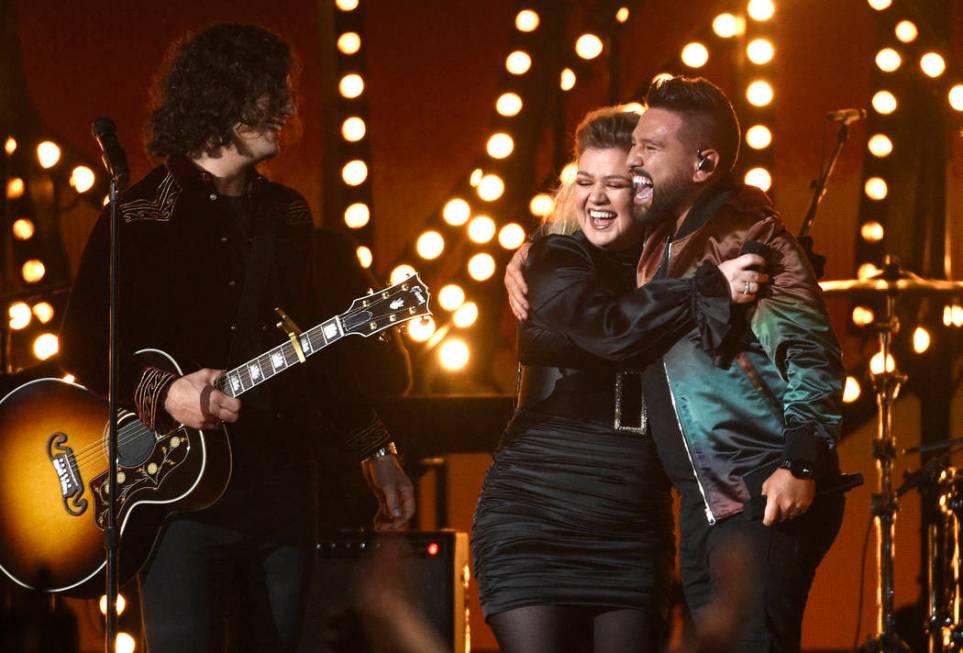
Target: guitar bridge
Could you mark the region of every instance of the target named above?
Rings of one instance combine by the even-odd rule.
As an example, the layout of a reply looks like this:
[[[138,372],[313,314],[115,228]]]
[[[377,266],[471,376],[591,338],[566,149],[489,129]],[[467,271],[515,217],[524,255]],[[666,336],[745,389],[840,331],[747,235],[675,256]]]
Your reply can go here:
[[[63,505],[66,512],[73,516],[80,516],[85,512],[88,506],[88,501],[83,498],[84,487],[72,448],[64,445],[69,438],[65,433],[57,432],[50,436],[47,445],[47,453],[58,479],[61,489]]]

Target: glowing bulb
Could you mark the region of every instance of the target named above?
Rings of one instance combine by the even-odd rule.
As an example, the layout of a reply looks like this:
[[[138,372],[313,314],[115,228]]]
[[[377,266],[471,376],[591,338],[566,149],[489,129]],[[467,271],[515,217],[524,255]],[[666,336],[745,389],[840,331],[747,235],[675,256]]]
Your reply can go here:
[[[712,28],[716,35],[722,38],[727,39],[742,34],[745,29],[745,23],[743,19],[730,13],[723,13],[716,16],[712,23]]]
[[[510,156],[514,148],[514,142],[512,138],[509,134],[502,132],[497,132],[490,137],[486,145],[486,149],[490,157],[497,159],[503,159]]]
[[[867,146],[870,153],[877,157],[885,157],[892,153],[893,149],[893,144],[891,139],[885,134],[874,134],[869,140]]]
[[[522,32],[532,32],[538,28],[540,22],[540,18],[537,12],[529,9],[525,9],[516,14],[515,24],[517,29]]]
[[[884,236],[884,227],[877,221],[871,221],[862,225],[860,232],[863,239],[869,242],[878,242],[882,240]]]
[[[94,184],[95,180],[95,176],[92,170],[86,166],[76,166],[72,171],[69,181],[70,185],[73,186],[78,193],[83,193],[90,189]]]
[[[32,314],[29,306],[26,303],[20,302],[9,305],[8,312],[8,323],[11,329],[16,330],[20,330],[28,326],[32,318]]]
[[[867,179],[864,186],[864,190],[866,194],[870,199],[878,201],[885,199],[888,193],[888,186],[885,180],[880,177],[872,177]]]
[[[8,199],[17,199],[23,196],[25,191],[25,184],[23,179],[18,177],[12,177],[8,179],[6,189],[6,195]]]
[[[921,57],[920,62],[920,66],[925,75],[934,78],[941,76],[945,71],[946,67],[946,63],[943,57],[939,54],[935,52],[928,52]]]
[[[468,226],[468,231],[469,239],[476,243],[481,244],[487,243],[494,237],[496,230],[496,225],[493,219],[485,215],[480,215],[472,219]]]
[[[59,146],[50,141],[43,141],[37,145],[37,158],[42,168],[48,169],[57,164],[61,157],[61,150]]]
[[[416,251],[423,259],[432,260],[438,258],[444,250],[445,244],[443,236],[438,232],[433,230],[429,230],[420,235],[416,243]]]
[[[50,322],[54,315],[54,310],[52,305],[49,302],[43,301],[33,305],[32,311],[35,317],[43,324]]]
[[[359,5],[359,0],[335,0],[335,4],[341,11],[348,12],[355,10]]]
[[[122,594],[118,594],[116,598],[116,615],[122,615],[126,607],[126,599]],[[101,614],[106,615],[107,613],[107,595],[101,595],[99,602],[99,606]]]
[[[365,203],[358,202],[350,205],[344,210],[344,221],[347,226],[352,229],[358,229],[362,228],[368,224],[370,219],[370,209]]]
[[[405,264],[400,264],[393,269],[390,274],[390,280],[391,286],[402,282],[416,274],[416,270],[411,265]]]
[[[442,213],[444,221],[450,225],[455,226],[460,226],[466,223],[470,216],[471,210],[469,204],[464,200],[460,198],[453,198],[446,203],[443,209]]]
[[[341,78],[339,85],[339,91],[343,97],[350,99],[358,98],[363,93],[365,85],[362,76],[356,73],[349,73]]]
[[[13,155],[17,148],[17,141],[10,135],[6,140],[4,146],[5,153],[9,156]]]
[[[521,110],[523,106],[522,100],[518,94],[511,92],[507,92],[500,95],[496,102],[496,111],[501,115],[507,117],[512,117],[518,114]]]
[[[895,27],[895,35],[902,43],[911,43],[918,37],[918,30],[915,24],[908,20],[902,20]]]
[[[873,356],[870,361],[870,371],[875,375],[879,375],[883,373],[883,354],[881,350]],[[892,372],[896,369],[894,357],[891,354],[886,357],[886,372]]]
[[[894,48],[883,48],[876,55],[875,61],[879,69],[885,72],[894,72],[901,66],[902,59],[899,53]]]
[[[361,47],[361,36],[355,32],[345,32],[339,36],[337,43],[337,47],[340,52],[346,55],[352,55],[357,53]]]
[[[843,396],[843,401],[846,403],[853,403],[861,396],[861,388],[857,379],[852,376],[847,376],[844,387]]]
[[[483,169],[477,168],[472,171],[469,178],[469,182],[472,187],[476,187],[480,184],[484,174]]]
[[[413,320],[407,323],[407,333],[410,339],[415,342],[425,342],[436,332],[436,323],[432,317],[428,316],[420,319]]]
[[[863,306],[856,306],[852,312],[852,320],[855,325],[860,326],[867,326],[873,323],[875,319],[874,311],[871,308]]]
[[[467,302],[456,310],[452,319],[455,325],[460,328],[468,328],[478,320],[479,310],[476,302]]]
[[[466,297],[464,290],[458,284],[447,284],[438,293],[439,304],[444,310],[451,311],[457,310],[465,301]]]
[[[575,48],[577,55],[583,59],[589,60],[594,59],[600,55],[604,48],[602,41],[597,35],[590,33],[585,33],[578,37],[576,41]]]
[[[753,82],[747,87],[746,94],[746,98],[753,106],[762,107],[769,105],[772,101],[774,97],[774,92],[772,86],[767,82],[763,80],[758,80]]]
[[[772,18],[775,12],[775,6],[772,0],[750,0],[747,7],[747,12],[752,19],[761,22],[766,21]]]
[[[628,20],[630,15],[630,11],[628,7],[622,6],[617,10],[616,15],[616,20],[620,23],[624,23]]]
[[[30,239],[35,234],[35,228],[33,222],[26,218],[19,218],[12,224],[12,232],[15,238],[22,241]]]
[[[963,326],[963,307],[957,305],[953,305],[951,312],[951,321],[954,327],[959,327]]]
[[[461,338],[449,338],[439,347],[439,360],[441,364],[446,370],[453,371],[457,371],[463,369],[468,363],[470,359],[470,351],[467,344]]]
[[[526,236],[524,228],[520,225],[516,223],[510,223],[503,226],[500,230],[498,236],[499,245],[508,250],[513,250],[518,248],[524,243]]]
[[[708,62],[709,56],[709,52],[704,44],[697,42],[690,42],[682,49],[681,56],[682,62],[687,66],[693,68],[699,68],[703,66]]]
[[[61,379],[67,383],[73,384],[76,380],[76,377],[74,375],[70,374],[65,374]]]
[[[765,192],[771,188],[772,182],[772,177],[768,170],[762,167],[755,167],[746,172],[745,177],[745,183],[759,188]]]
[[[882,11],[890,7],[892,3],[892,0],[868,0],[869,6],[875,10]]]
[[[569,163],[564,166],[559,175],[560,183],[567,184],[575,183],[574,182],[577,176],[577,165],[574,163]]]
[[[493,257],[489,254],[483,252],[472,256],[468,263],[468,271],[470,276],[477,281],[484,281],[490,278],[495,273],[496,265]]]
[[[857,270],[857,278],[863,280],[876,277],[881,274],[882,271],[873,263],[863,263]]]
[[[568,91],[575,87],[577,77],[571,68],[565,68],[561,71],[560,78],[560,88],[564,91]]]
[[[963,112],[963,84],[957,84],[951,88],[948,94],[948,99],[952,108],[957,111]]]
[[[136,641],[129,633],[123,632],[119,632],[116,637],[115,644],[115,653],[133,653],[136,649]]]
[[[371,267],[373,260],[373,255],[371,249],[366,246],[359,246],[356,250],[356,255],[361,266],[366,269]]]
[[[41,360],[45,360],[56,354],[59,350],[59,340],[56,335],[49,333],[44,333],[37,337],[34,341],[32,349],[35,357]]]
[[[748,59],[753,63],[760,65],[771,62],[775,54],[772,42],[764,38],[758,38],[751,41],[747,46],[746,50]]]
[[[551,195],[544,193],[538,193],[530,199],[529,208],[531,213],[537,217],[545,217],[552,213],[555,207],[555,202]]]
[[[518,75],[523,75],[531,68],[532,62],[530,55],[526,51],[516,50],[509,54],[506,60],[506,68],[511,74]]]
[[[478,185],[477,192],[480,198],[485,201],[491,202],[500,198],[504,192],[505,188],[504,183],[501,178],[497,175],[490,173],[483,176]]]
[[[45,272],[45,266],[40,260],[32,259],[25,262],[22,266],[21,270],[24,281],[28,283],[36,283],[43,279]]]
[[[764,149],[770,146],[772,142],[772,132],[766,125],[755,125],[749,128],[746,133],[746,142],[751,148],[759,150]]]
[[[341,129],[342,137],[349,142],[357,142],[364,138],[366,134],[366,125],[364,120],[357,116],[351,116],[344,120]]]
[[[920,326],[914,330],[913,337],[913,348],[916,353],[921,354],[928,350],[931,343],[931,337],[928,331],[924,327]]]
[[[342,177],[344,182],[350,186],[357,186],[363,183],[367,178],[368,172],[367,165],[362,160],[353,160],[346,163],[342,170]]]
[[[898,105],[896,97],[889,90],[881,90],[874,94],[872,101],[872,105],[877,112],[883,115],[887,115],[893,113],[896,109]]]

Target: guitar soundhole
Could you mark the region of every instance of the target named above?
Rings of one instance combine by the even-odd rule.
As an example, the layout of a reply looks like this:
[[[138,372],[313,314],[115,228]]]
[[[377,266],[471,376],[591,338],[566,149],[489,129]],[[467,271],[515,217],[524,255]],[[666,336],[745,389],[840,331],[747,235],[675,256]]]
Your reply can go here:
[[[121,418],[118,436],[118,458],[120,466],[126,468],[136,467],[147,461],[153,451],[157,441],[156,435],[134,417]]]

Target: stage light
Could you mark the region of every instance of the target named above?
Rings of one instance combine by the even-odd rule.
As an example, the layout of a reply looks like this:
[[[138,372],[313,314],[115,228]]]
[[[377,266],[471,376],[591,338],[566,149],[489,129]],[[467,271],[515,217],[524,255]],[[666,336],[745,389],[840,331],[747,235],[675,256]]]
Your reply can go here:
[[[456,310],[452,318],[453,323],[460,328],[467,328],[471,326],[477,321],[479,314],[478,305],[474,302],[466,302]]]
[[[883,373],[883,354],[881,350],[873,356],[870,361],[870,371],[875,375],[879,375]],[[895,360],[891,354],[886,357],[886,372],[892,372],[896,370]]]
[[[537,12],[529,9],[524,9],[516,15],[515,23],[516,27],[519,31],[528,33],[537,29],[540,23],[540,18]]]
[[[845,382],[843,394],[843,399],[844,403],[853,403],[861,396],[861,388],[857,379],[852,376],[847,376]]]
[[[12,225],[12,232],[15,239],[23,241],[29,239],[35,234],[35,228],[33,222],[26,218],[17,218]]]
[[[469,182],[472,187],[476,187],[480,184],[484,174],[483,170],[481,168],[477,168],[472,171],[469,177]]]
[[[709,58],[709,52],[705,45],[699,42],[691,42],[684,46],[681,52],[681,58],[683,63],[687,66],[693,68],[699,68],[705,65]]]
[[[577,55],[581,58],[586,60],[590,60],[594,59],[600,55],[604,48],[602,41],[598,36],[592,33],[585,33],[578,37],[575,44],[575,50]]]
[[[908,20],[902,20],[895,27],[895,34],[898,40],[907,44],[912,42],[918,37],[918,30],[915,24]]]
[[[890,7],[892,3],[892,0],[867,0],[870,7],[878,11],[883,11]]]
[[[355,32],[345,32],[338,37],[337,44],[337,48],[342,54],[349,55],[354,55],[360,50],[361,44],[361,36]]]
[[[899,53],[894,48],[883,48],[876,55],[875,61],[879,69],[884,72],[894,72],[901,66],[902,59]]]
[[[723,13],[718,15],[713,19],[712,26],[713,31],[718,37],[726,39],[731,38],[739,34],[744,30],[744,21],[740,18],[730,13]],[[743,23],[740,29],[740,22]]]
[[[882,240],[885,234],[882,224],[877,221],[871,221],[862,225],[860,232],[863,239],[869,242],[878,242]]]
[[[76,381],[76,377],[74,375],[70,374],[65,374],[61,379],[67,383],[73,383]]]
[[[460,198],[453,198],[446,203],[442,211],[442,215],[445,222],[452,226],[460,226],[466,223],[470,216],[471,210],[469,204],[464,200]]]
[[[880,177],[871,177],[864,183],[864,190],[866,194],[870,199],[878,201],[885,199],[888,193],[888,186],[885,180]]]
[[[891,139],[887,135],[879,133],[872,136],[869,140],[867,145],[870,153],[877,157],[885,157],[892,153],[893,149],[893,144]]]
[[[358,97],[363,93],[365,85],[362,76],[356,73],[350,73],[343,76],[339,83],[339,90],[342,96],[348,99],[353,99]]]
[[[862,263],[857,270],[857,278],[863,280],[876,277],[881,274],[882,271],[873,263]]]
[[[341,133],[344,139],[349,142],[357,142],[364,138],[366,134],[366,125],[363,119],[357,116],[351,116],[344,120],[341,130]]]
[[[553,197],[546,193],[538,193],[530,199],[529,208],[531,213],[537,217],[543,218],[551,214],[555,207],[555,203]]]
[[[472,256],[468,263],[468,271],[471,278],[477,281],[484,281],[489,279],[494,274],[496,267],[494,259],[490,254],[482,252]]]
[[[855,307],[852,312],[852,321],[855,325],[863,327],[872,324],[875,319],[874,311],[868,307],[859,305]]]
[[[341,11],[348,12],[355,10],[359,4],[359,0],[336,0],[336,5]]]
[[[747,87],[746,94],[746,98],[753,106],[762,107],[769,105],[772,101],[774,97],[774,92],[772,86],[767,82],[763,80],[756,80]]]
[[[753,63],[759,65],[766,64],[772,61],[774,57],[774,45],[768,39],[762,38],[758,38],[751,41],[747,46],[746,51],[748,59]]]
[[[913,337],[913,345],[914,351],[918,354],[926,353],[931,343],[931,337],[928,331],[924,327],[920,326],[914,330]]]
[[[630,11],[628,7],[622,6],[617,10],[616,14],[616,18],[617,22],[621,23],[625,23],[629,19],[630,15]]]
[[[438,232],[434,230],[429,230],[420,235],[416,243],[416,251],[423,259],[432,260],[438,258],[444,250],[445,244],[443,236]]]
[[[403,263],[395,267],[390,274],[390,280],[391,286],[402,282],[416,274],[416,270],[411,265]]]
[[[32,318],[32,314],[29,306],[23,302],[17,302],[9,306],[8,311],[8,321],[9,327],[13,330],[20,330],[28,326]]]
[[[80,165],[75,167],[72,171],[69,181],[70,185],[73,186],[78,193],[83,193],[90,189],[94,184],[95,180],[95,176],[93,171],[89,167]]]
[[[560,78],[560,88],[564,91],[570,91],[576,85],[576,76],[573,70],[569,68],[565,68],[561,71]]]
[[[504,183],[500,177],[492,173],[483,176],[478,185],[477,192],[480,198],[485,201],[491,202],[497,200],[503,195],[505,188]]]
[[[920,67],[924,74],[932,78],[936,78],[942,75],[945,71],[946,67],[946,63],[943,57],[939,54],[935,52],[928,52],[923,55],[920,60]]]
[[[8,156],[12,156],[15,152],[17,148],[17,141],[10,135],[5,142],[4,148],[5,152]]]
[[[944,310],[944,323],[946,326],[963,327],[963,308],[959,305],[952,305],[950,306],[946,306]]]
[[[358,229],[362,228],[368,224],[370,219],[370,210],[368,206],[361,202],[357,202],[348,206],[344,212],[344,221],[347,226],[352,229]]]
[[[371,249],[366,246],[358,246],[356,250],[356,255],[361,266],[366,269],[370,268],[373,262],[373,255]]]
[[[951,106],[955,111],[963,112],[963,84],[957,84],[952,87],[948,93],[948,99]]]
[[[61,157],[61,151],[60,147],[51,141],[43,141],[37,145],[36,151],[38,160],[42,168],[49,169],[58,163]]]
[[[746,133],[746,142],[751,148],[759,150],[764,149],[770,146],[772,142],[772,132],[767,126],[759,124],[749,128]]]
[[[467,344],[461,338],[449,338],[443,343],[439,349],[439,360],[444,369],[451,371],[457,371],[463,369],[468,363],[470,359],[470,351]]]
[[[520,225],[516,223],[510,223],[503,226],[499,231],[498,240],[500,245],[507,250],[514,250],[521,246],[525,241],[526,236],[524,228]]]
[[[511,74],[518,75],[523,75],[530,69],[532,62],[530,55],[524,51],[516,50],[509,54],[506,60],[506,68]]]
[[[357,159],[348,162],[342,169],[342,177],[344,182],[350,186],[357,186],[363,183],[367,178],[368,172],[367,165],[362,161]]]
[[[6,193],[7,199],[18,199],[24,195],[25,189],[25,184],[23,179],[18,177],[12,177],[8,179],[6,187]]]
[[[122,594],[118,594],[116,598],[116,613],[118,616],[123,614],[126,608],[126,599]],[[106,616],[107,612],[107,595],[101,595],[99,602],[99,606],[101,614]]]
[[[24,281],[28,283],[36,283],[42,280],[45,274],[45,266],[39,259],[32,259],[25,262],[22,266],[21,270]]]
[[[134,653],[136,649],[136,641],[129,633],[123,632],[119,632],[116,637],[115,644],[115,653]]]
[[[874,94],[872,101],[872,105],[879,114],[886,115],[893,113],[897,109],[898,103],[896,97],[889,90],[881,90]]]
[[[772,182],[772,178],[770,173],[766,168],[760,167],[755,167],[746,172],[744,180],[746,184],[754,186],[766,192],[771,188]]]
[[[772,0],[750,0],[747,6],[747,12],[752,19],[761,22],[767,21],[772,18],[776,9]]]
[[[519,95],[513,92],[507,92],[500,95],[496,102],[496,109],[499,114],[506,117],[513,117],[519,113],[524,105]]]
[[[512,138],[509,134],[502,132],[497,132],[490,137],[486,145],[486,149],[490,157],[497,159],[503,159],[510,156],[514,148],[514,142]]]
[[[493,219],[485,215],[479,215],[472,219],[468,226],[468,235],[470,240],[476,243],[481,244],[487,243],[494,237],[496,230],[496,225]]]
[[[578,169],[576,163],[569,163],[564,166],[559,175],[560,181],[564,184],[573,184],[577,176]]]
[[[411,320],[406,325],[407,334],[412,341],[417,342],[425,342],[436,332],[436,324],[433,318],[429,316],[425,316],[420,319]]]
[[[59,352],[59,340],[57,336],[51,333],[45,333],[38,336],[34,341],[32,349],[35,357],[40,360],[46,360]]]
[[[622,104],[620,108],[622,111],[636,113],[642,115],[645,111],[645,107],[641,103],[637,102],[629,102],[629,103]]]
[[[33,315],[38,319],[41,324],[45,324],[51,321],[54,315],[54,308],[49,302],[43,301],[34,305],[32,309]]]
[[[438,293],[438,298],[440,306],[445,310],[450,311],[455,311],[465,302],[466,298],[464,290],[458,284],[446,284]]]

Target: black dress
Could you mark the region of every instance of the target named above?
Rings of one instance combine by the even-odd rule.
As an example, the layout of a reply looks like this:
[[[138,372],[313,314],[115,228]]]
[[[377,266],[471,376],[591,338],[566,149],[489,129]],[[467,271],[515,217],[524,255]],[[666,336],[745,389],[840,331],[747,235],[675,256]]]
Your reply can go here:
[[[709,301],[700,290],[709,276],[661,281],[636,290],[635,271],[640,249],[613,253],[595,247],[579,232],[572,236],[548,236],[531,247],[526,271],[531,318],[519,328],[519,356],[523,370],[518,409],[494,456],[476,508],[472,536],[473,561],[486,619],[502,611],[538,604],[643,609],[660,619],[666,614],[673,564],[674,544],[670,489],[650,437],[639,428],[616,428],[616,419],[631,423],[642,401],[640,383],[630,384],[620,371],[640,369],[699,320],[700,304]],[[626,351],[638,353],[632,363],[611,364],[605,358],[623,358]]]

